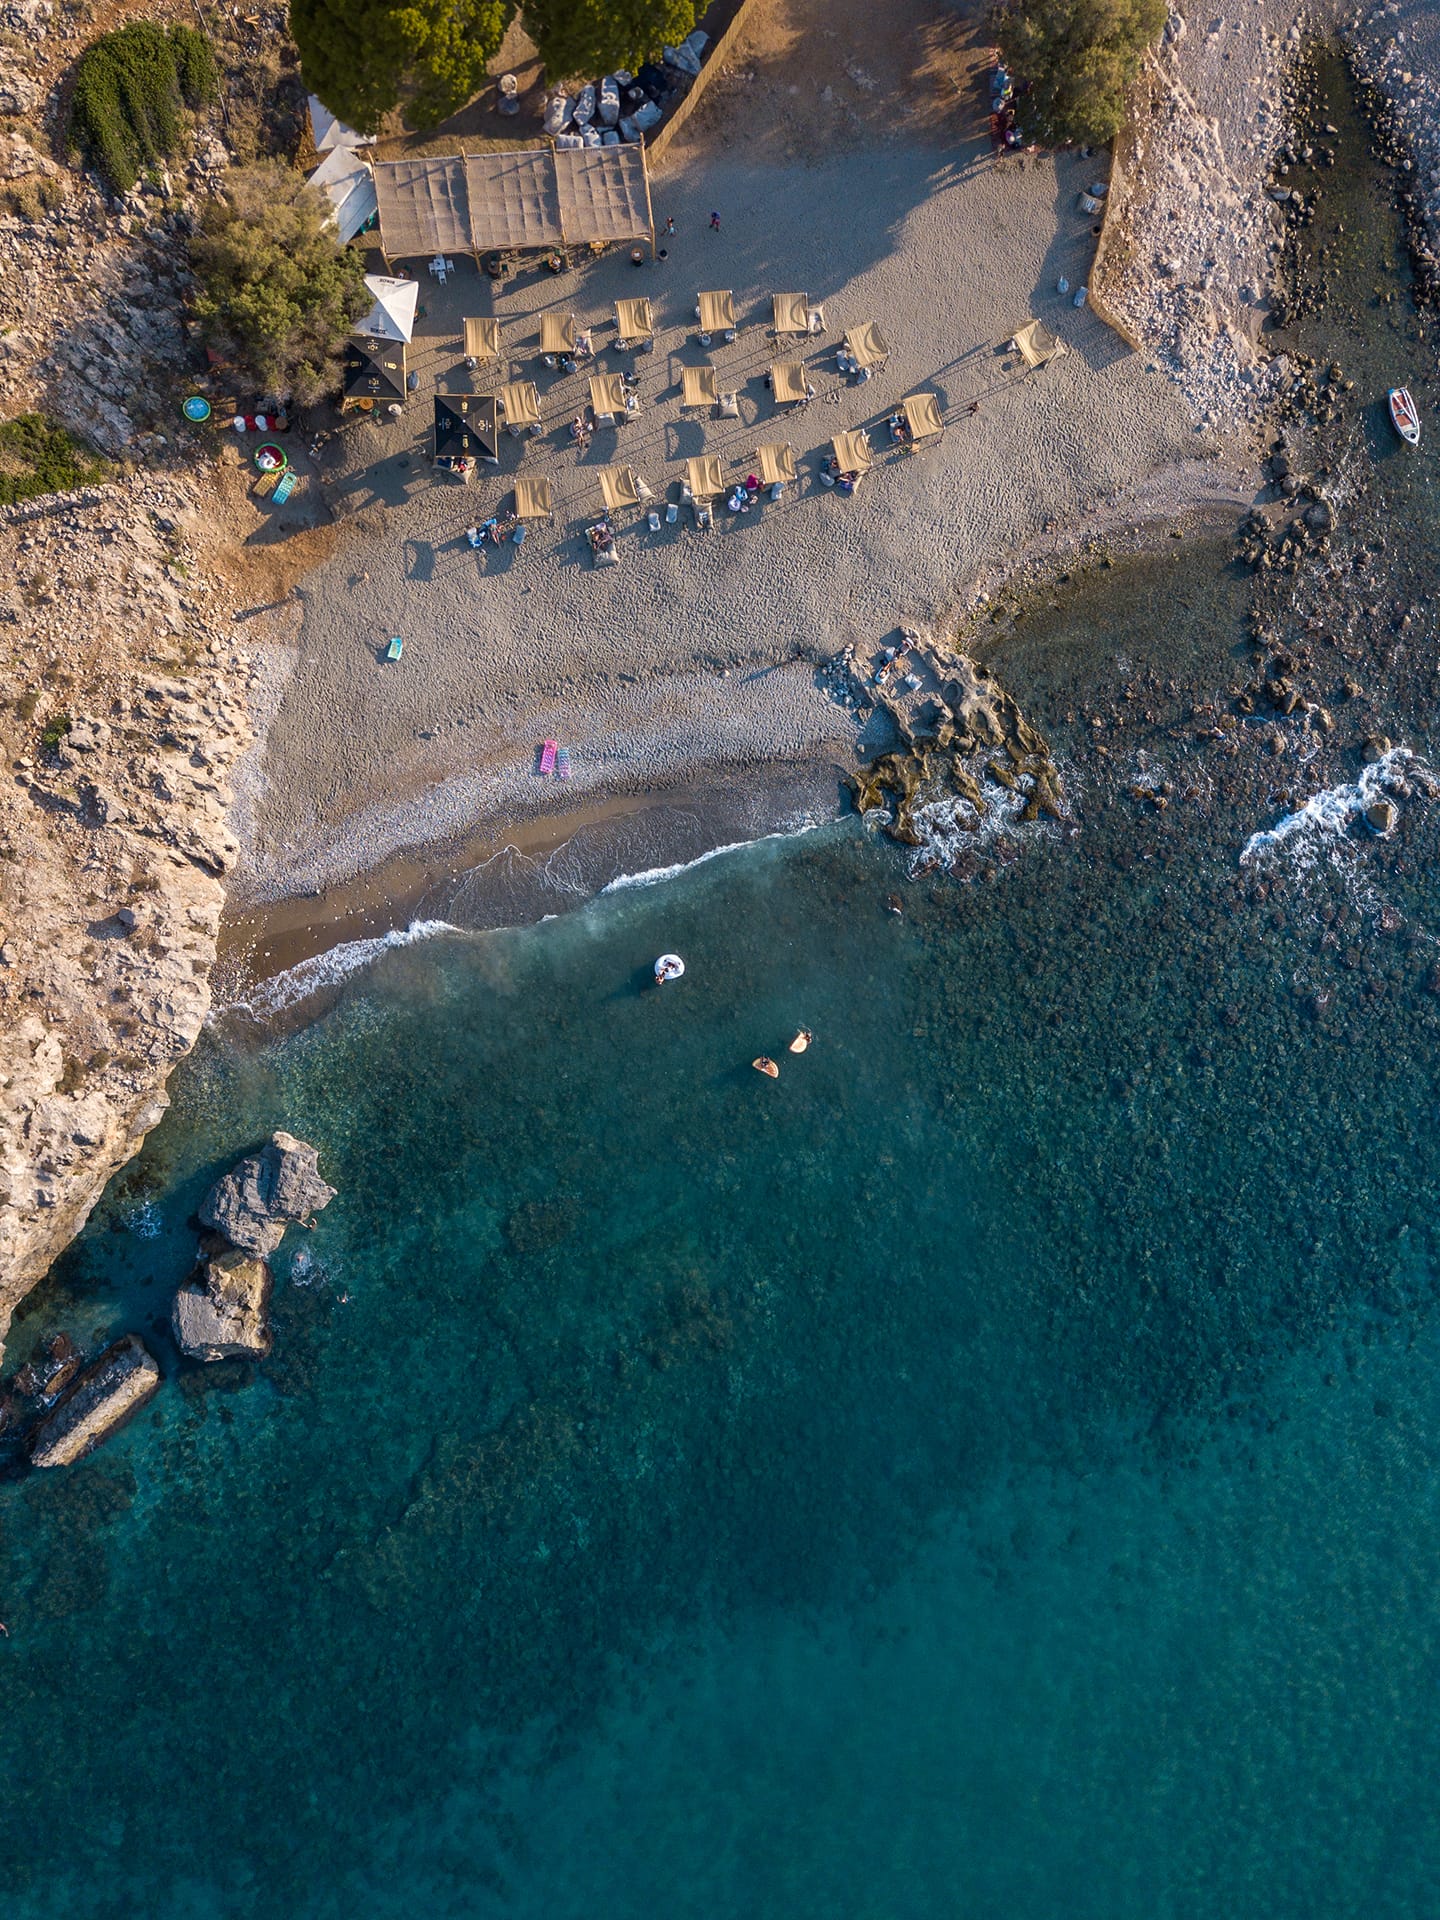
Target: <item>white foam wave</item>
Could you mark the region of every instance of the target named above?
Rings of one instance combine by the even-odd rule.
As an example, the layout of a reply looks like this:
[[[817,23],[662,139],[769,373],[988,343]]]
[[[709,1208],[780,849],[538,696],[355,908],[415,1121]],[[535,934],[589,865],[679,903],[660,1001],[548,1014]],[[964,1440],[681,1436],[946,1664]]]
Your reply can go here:
[[[769,842],[794,838],[812,831],[825,824],[824,820],[807,817],[794,827],[761,835],[753,839],[722,844],[688,861],[616,876],[600,890],[602,896],[634,888],[651,886],[670,880],[722,856]]]
[[[1357,781],[1338,784],[1310,796],[1301,807],[1281,819],[1275,827],[1251,834],[1240,854],[1241,866],[1285,853],[1306,863],[1348,838],[1353,822],[1379,799],[1392,797],[1391,788],[1416,757],[1410,749],[1397,746],[1363,769]]]
[[[258,1020],[273,1019],[322,989],[336,987],[371,963],[384,951],[406,947],[459,929],[442,920],[422,920],[380,936],[342,943],[259,983],[246,997],[235,999],[217,1011],[246,1013]]]
[[[981,795],[981,807],[961,795],[949,794],[913,809],[910,820],[920,839],[909,864],[912,877],[952,863],[963,854],[985,850],[997,840],[1019,842],[1030,835],[1041,837],[1058,831],[1057,822],[1047,819],[1028,822],[1021,820],[1034,786],[1033,777],[1021,774],[1016,788],[1006,788],[982,769],[977,771]]]

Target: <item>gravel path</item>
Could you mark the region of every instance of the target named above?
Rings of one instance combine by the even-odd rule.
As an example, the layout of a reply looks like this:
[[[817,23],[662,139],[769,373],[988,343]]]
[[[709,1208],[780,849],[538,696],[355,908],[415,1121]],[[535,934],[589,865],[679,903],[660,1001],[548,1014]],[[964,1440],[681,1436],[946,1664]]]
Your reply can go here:
[[[693,771],[853,755],[853,723],[815,684],[809,658],[905,623],[934,624],[955,608],[966,582],[1023,546],[1206,450],[1172,383],[1054,288],[1084,283],[1095,240],[1076,199],[1101,166],[1076,154],[996,167],[971,143],[950,160],[921,145],[862,149],[815,166],[751,165],[728,155],[657,179],[654,212],[677,223],[667,262],[637,270],[615,255],[556,281],[543,273],[492,299],[468,262],[443,291],[428,281],[414,355],[423,383],[400,423],[347,429],[323,483],[352,510],[333,558],[308,579],[298,657],[269,735],[240,897],[252,903],[340,880],[401,850],[496,819],[559,804],[567,793],[533,777],[536,742],[553,734],[574,753],[573,795],[657,789]],[[503,441],[506,472],[465,489],[432,479],[427,454],[431,391],[468,386],[457,344],[461,315],[499,311],[514,375],[539,378],[548,433],[523,455],[525,470],[553,472],[560,504],[554,529],[538,528],[522,549],[473,554],[462,529],[505,503],[518,449]],[[623,530],[619,568],[595,572],[584,553],[582,524],[599,506],[593,471],[612,457],[636,465],[662,499],[687,454],[713,451],[742,473],[765,438],[791,440],[802,472],[782,503],[734,520],[719,503],[716,532]],[[534,354],[540,309],[552,303],[600,324],[617,295],[644,292],[657,304],[658,348],[637,361],[646,412],[619,435],[599,433],[583,461],[564,437],[583,385],[542,371]],[[794,288],[825,304],[828,334],[805,351],[819,395],[799,416],[776,420],[762,376],[770,361],[769,292]],[[733,286],[745,329],[712,357],[741,397],[741,421],[702,421],[678,408],[678,367],[707,358],[691,339],[696,289]],[[849,502],[819,488],[814,457],[834,433],[878,418],[876,467]],[[948,423],[942,442],[914,457],[889,451],[882,417],[918,386],[939,393]],[[832,352],[847,324],[877,320],[894,350],[887,367],[866,385],[840,383]],[[1003,344],[1034,313],[1062,334],[1071,351],[1043,372],[1021,379]],[[399,666],[378,658],[391,632],[406,637]],[[597,331],[603,366],[621,364]]]

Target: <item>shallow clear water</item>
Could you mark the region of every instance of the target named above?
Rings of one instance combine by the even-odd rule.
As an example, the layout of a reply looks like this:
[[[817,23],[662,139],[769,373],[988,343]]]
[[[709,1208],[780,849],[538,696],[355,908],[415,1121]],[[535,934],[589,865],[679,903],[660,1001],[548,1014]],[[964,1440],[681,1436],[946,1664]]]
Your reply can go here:
[[[154,1407],[80,1468],[0,1483],[0,1696],[7,1710],[0,1849],[11,1917],[206,1916],[952,1916],[1430,1915],[1440,1856],[1437,1212],[1440,1195],[1440,802],[1404,797],[1394,838],[1370,837],[1340,801],[1241,859],[1299,796],[1357,780],[1351,746],[1269,752],[1271,722],[1211,741],[1194,710],[1246,672],[1252,589],[1207,547],[1116,568],[993,640],[997,667],[1056,745],[1080,830],[1026,829],[988,842],[973,882],[905,882],[903,857],[851,823],[737,853],[529,930],[440,937],[389,951],[285,1035],[222,1022],[173,1081],[175,1108],[16,1326],[15,1359],[60,1324],[91,1343],[119,1326],[143,1329],[168,1373]],[[214,1175],[277,1124],[315,1140],[340,1198],[277,1259],[276,1352],[262,1367],[182,1368],[165,1333],[170,1296],[195,1255],[194,1208]],[[1378,479],[1372,515],[1418,514],[1430,464]],[[1423,750],[1426,712],[1390,696],[1389,731]],[[653,956],[674,947],[688,960],[683,983],[647,989]]]

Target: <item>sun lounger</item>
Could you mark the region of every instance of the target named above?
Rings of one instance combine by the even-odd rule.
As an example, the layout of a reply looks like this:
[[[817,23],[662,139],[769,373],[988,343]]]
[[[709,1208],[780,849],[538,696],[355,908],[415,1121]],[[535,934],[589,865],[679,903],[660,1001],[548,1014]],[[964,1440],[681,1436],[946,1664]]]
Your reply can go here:
[[[661,524],[661,518],[659,512],[653,509],[647,513],[647,526],[652,533],[659,531]]]
[[[665,516],[667,524],[675,525],[679,516],[679,505],[671,501],[666,507]]]
[[[391,661],[397,661],[401,659],[403,651],[403,640],[399,635],[390,639],[386,652],[386,658]]]
[[[564,780],[571,778],[571,770],[569,750],[563,746],[557,749],[555,770],[558,778]]]
[[[553,739],[547,739],[542,744],[539,768],[541,774],[547,776],[553,772],[558,749],[557,744]]]
[[[512,542],[518,545],[523,543],[527,535],[527,527],[523,524],[517,524],[511,536]]]

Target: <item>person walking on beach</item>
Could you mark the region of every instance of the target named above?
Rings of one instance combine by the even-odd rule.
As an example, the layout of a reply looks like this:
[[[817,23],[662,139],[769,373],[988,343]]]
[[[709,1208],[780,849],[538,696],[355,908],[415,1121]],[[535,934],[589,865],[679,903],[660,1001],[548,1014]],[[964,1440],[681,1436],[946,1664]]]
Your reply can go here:
[[[667,237],[673,237],[676,231],[674,217],[667,217],[664,228],[664,232]]]
[[[712,211],[710,215],[710,230],[719,231],[721,226],[721,218],[718,211]]]

